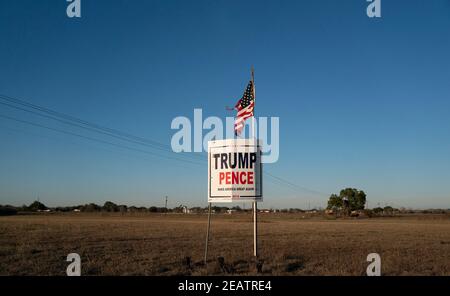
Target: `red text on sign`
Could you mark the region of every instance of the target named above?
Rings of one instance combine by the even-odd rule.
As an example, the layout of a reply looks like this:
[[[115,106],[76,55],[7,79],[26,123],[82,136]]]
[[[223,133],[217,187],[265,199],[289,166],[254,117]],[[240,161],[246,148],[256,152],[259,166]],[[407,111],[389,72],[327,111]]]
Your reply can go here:
[[[254,184],[254,172],[220,172],[219,175],[219,182],[220,184],[235,185],[243,185],[247,184],[251,185]]]

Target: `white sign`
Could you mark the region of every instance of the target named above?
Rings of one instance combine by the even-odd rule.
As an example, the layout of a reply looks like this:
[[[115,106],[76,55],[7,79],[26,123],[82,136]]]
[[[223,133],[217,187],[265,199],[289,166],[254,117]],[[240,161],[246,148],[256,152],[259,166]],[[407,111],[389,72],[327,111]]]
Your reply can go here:
[[[229,139],[225,140],[208,141],[208,202],[262,201],[262,174],[261,151],[261,142],[254,139]]]

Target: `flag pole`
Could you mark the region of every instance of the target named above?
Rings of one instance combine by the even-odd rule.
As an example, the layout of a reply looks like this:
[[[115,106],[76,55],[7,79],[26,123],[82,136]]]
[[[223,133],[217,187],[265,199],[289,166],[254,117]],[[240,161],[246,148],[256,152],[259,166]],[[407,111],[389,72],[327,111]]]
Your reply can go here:
[[[257,205],[256,198],[253,202],[253,218],[254,242],[254,256],[256,259],[258,255],[257,240]],[[254,69],[252,65],[251,71],[253,90],[253,101],[254,105],[253,110],[253,122],[252,126],[253,136],[254,140],[257,141],[256,130],[256,120],[255,115],[256,95],[254,77]]]
[[[256,94],[254,78],[254,68],[252,65],[251,72],[252,79],[253,91],[253,99],[254,103],[253,112],[253,119],[252,130],[253,136],[256,140],[256,119],[254,113],[255,115],[255,111],[256,99]]]

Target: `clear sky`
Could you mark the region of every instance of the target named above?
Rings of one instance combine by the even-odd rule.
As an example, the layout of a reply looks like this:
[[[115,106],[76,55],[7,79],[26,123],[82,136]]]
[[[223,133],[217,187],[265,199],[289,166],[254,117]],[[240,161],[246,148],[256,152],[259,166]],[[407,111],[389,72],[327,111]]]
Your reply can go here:
[[[156,1],[82,0],[82,18],[73,20],[66,16],[67,1],[0,0],[0,93],[168,145],[174,132],[169,126],[175,116],[193,117],[193,108],[202,108],[204,116],[231,116],[224,109],[224,105],[233,105],[241,96],[248,81],[251,64],[255,67],[258,98],[255,112],[260,116],[278,116],[280,120],[280,157],[278,162],[264,167],[271,173],[298,185],[324,194],[294,189],[266,178],[264,184],[264,202],[260,207],[292,207],[325,206],[328,195],[346,187],[356,187],[367,192],[370,207],[385,204],[415,208],[450,207],[450,0],[382,0],[382,19],[369,19],[366,14],[367,1],[361,0],[250,1],[246,0],[182,1],[166,0]],[[0,204],[27,205],[37,198],[51,206],[111,201],[130,205],[163,206],[166,194],[171,207],[181,204],[205,206],[207,197],[207,166],[176,161],[64,134],[0,117]],[[0,114],[104,140],[119,142],[107,137],[85,131],[0,104]],[[126,144],[143,150],[154,151],[149,147]]]

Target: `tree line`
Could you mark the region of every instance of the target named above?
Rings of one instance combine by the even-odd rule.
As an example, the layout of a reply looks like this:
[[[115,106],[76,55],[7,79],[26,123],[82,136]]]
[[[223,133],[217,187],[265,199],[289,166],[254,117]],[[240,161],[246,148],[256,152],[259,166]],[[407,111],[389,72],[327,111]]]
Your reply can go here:
[[[26,213],[35,212],[86,212],[90,213],[99,212],[123,213],[126,212],[159,213],[181,213],[185,212],[194,213],[201,213],[207,211],[208,207],[193,207],[189,208],[186,206],[180,205],[174,208],[158,207],[155,206],[145,207],[130,206],[117,204],[113,202],[108,201],[101,205],[93,203],[75,206],[57,207],[48,207],[40,201],[35,201],[29,205],[23,205],[19,207],[8,205],[0,205],[0,215],[4,216],[7,215],[14,215],[20,212]],[[213,206],[212,209],[215,212],[224,213],[230,210],[238,212],[245,211],[238,206],[230,207],[225,207]]]
[[[153,213],[205,213],[209,209],[206,207],[189,207],[182,205],[173,208],[159,207],[154,206],[146,207],[141,207],[122,205],[107,201],[102,205],[91,203],[77,206],[55,207],[51,208],[39,201],[33,201],[29,206],[24,205],[17,207],[9,205],[0,206],[0,216],[13,215],[20,213],[41,212],[85,212],[89,213],[102,212],[112,212],[121,213],[130,212]],[[432,213],[436,214],[441,213],[447,213],[450,209],[445,210],[439,209],[432,209],[417,211],[401,209],[397,209],[390,206],[378,207],[371,209],[366,209],[366,194],[363,190],[359,190],[354,188],[346,188],[341,190],[339,194],[332,194],[328,199],[326,212],[341,215],[349,215],[354,212],[362,212],[367,216],[391,215],[401,213],[416,213],[420,212],[425,214]],[[243,209],[239,206],[227,207],[212,206],[212,211],[216,213],[239,212],[251,211],[251,208],[247,209]],[[307,211],[299,208],[286,209],[276,210],[277,212],[288,213],[321,212],[321,210],[312,209]]]

